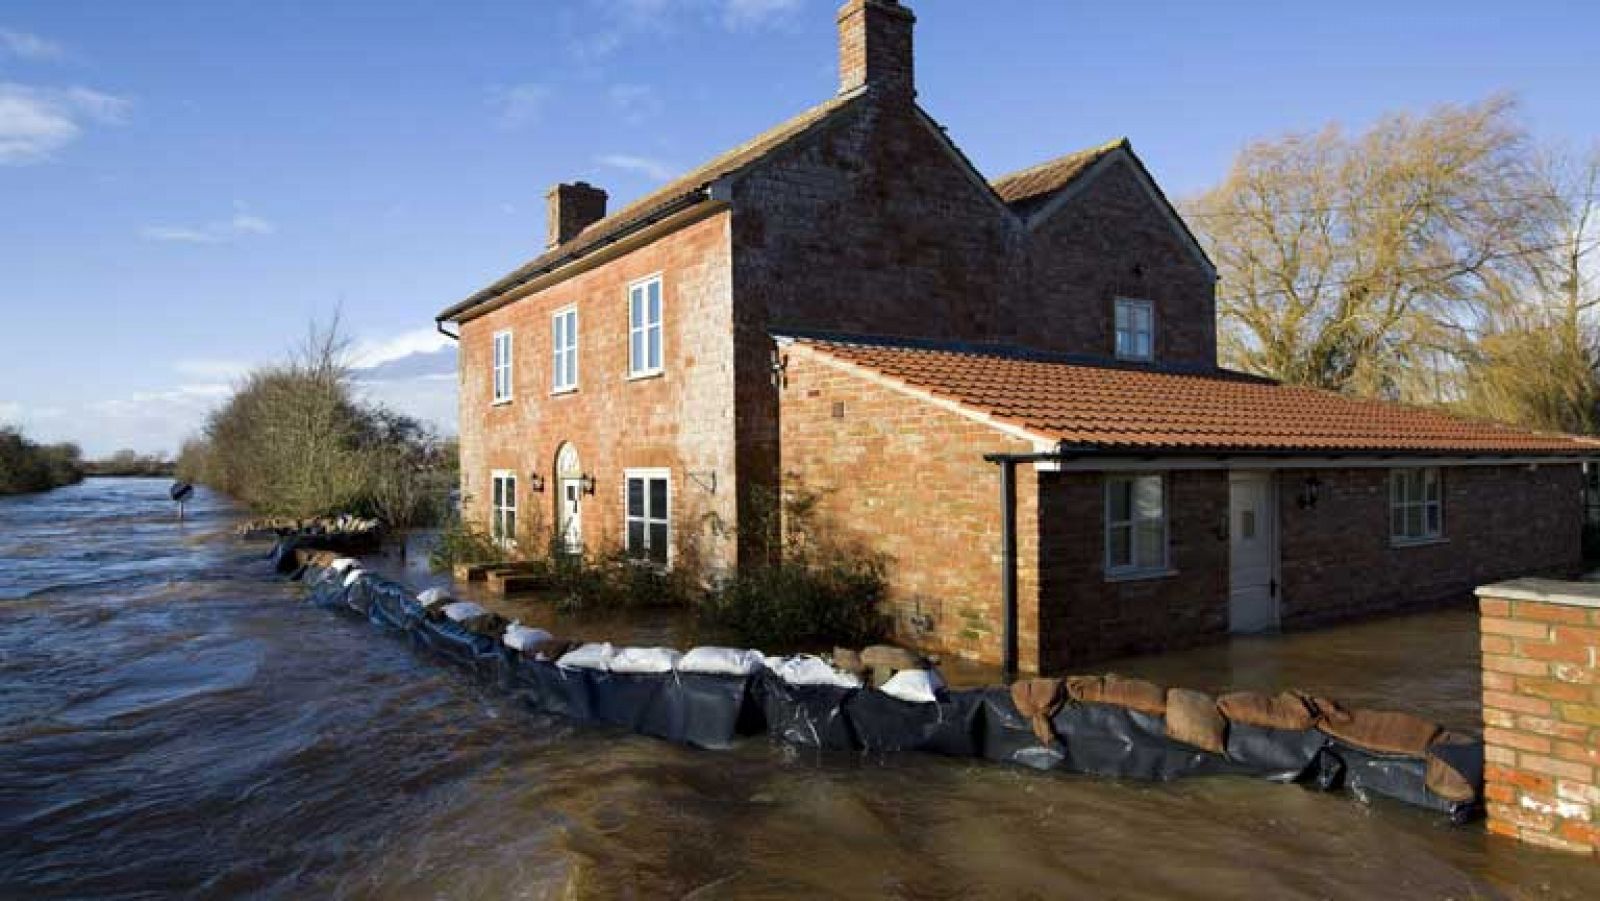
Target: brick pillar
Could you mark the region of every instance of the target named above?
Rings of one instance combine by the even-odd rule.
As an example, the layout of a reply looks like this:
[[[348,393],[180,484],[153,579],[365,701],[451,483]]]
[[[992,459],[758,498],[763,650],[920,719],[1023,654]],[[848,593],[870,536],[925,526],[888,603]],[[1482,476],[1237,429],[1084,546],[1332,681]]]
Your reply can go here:
[[[1491,832],[1535,844],[1592,856],[1600,855],[1600,584],[1524,579],[1480,587],[1481,623],[1488,827]]]

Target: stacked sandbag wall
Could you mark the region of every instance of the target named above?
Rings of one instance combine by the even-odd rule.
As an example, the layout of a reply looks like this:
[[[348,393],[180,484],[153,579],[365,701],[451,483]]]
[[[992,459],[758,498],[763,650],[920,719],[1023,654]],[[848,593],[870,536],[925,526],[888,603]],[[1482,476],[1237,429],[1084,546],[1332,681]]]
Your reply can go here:
[[[831,661],[816,657],[767,658],[753,651],[703,648],[688,652],[572,642],[511,622],[436,589],[417,595],[331,552],[292,547],[275,552],[275,559],[307,584],[313,603],[362,617],[501,686],[535,709],[704,748],[726,748],[741,736],[766,735],[789,744],[829,751],[884,753],[918,751],[1118,778],[1163,781],[1198,775],[1239,775],[1403,801],[1465,821],[1481,809],[1482,743],[1407,714],[1346,708],[1330,700],[1298,693],[1209,695],[1111,675],[1025,680],[1006,687],[948,690],[928,662],[894,647],[835,652]]]

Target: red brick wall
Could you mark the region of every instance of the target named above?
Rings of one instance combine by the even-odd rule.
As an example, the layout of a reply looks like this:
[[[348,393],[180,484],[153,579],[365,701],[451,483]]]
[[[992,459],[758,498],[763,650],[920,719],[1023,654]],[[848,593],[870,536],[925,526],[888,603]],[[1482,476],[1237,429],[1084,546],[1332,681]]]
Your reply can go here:
[[[1171,576],[1111,582],[1105,577],[1104,475],[1100,473],[1046,473],[1040,475],[1040,573],[1042,666],[1048,672],[1111,656],[1191,645],[1226,634],[1228,626],[1228,544],[1224,531],[1228,514],[1229,491],[1226,471],[1186,471],[1166,474]]]
[[[1500,579],[1533,574],[1571,576],[1581,564],[1582,497],[1579,468],[1574,465],[1552,465],[1530,472],[1526,466],[1444,468],[1444,543],[1396,547],[1390,541],[1389,470],[1383,468],[1281,472],[1279,476],[1282,561],[1282,617],[1285,627],[1302,627],[1365,615],[1467,601],[1475,586]],[[1296,502],[1305,478],[1313,474],[1322,482],[1316,508],[1303,511]]]
[[[1034,230],[1026,246],[1027,292],[1013,295],[1007,303],[1017,307],[1010,319],[1019,325],[1012,339],[1029,346],[1064,352],[1114,356],[1114,301],[1118,296],[1152,301],[1156,313],[1156,362],[1212,367],[1216,366],[1216,332],[1214,286],[1211,276],[1147,191],[1132,162],[1118,159]]]
[[[733,392],[729,216],[722,212],[575,277],[463,325],[460,340],[462,481],[465,507],[473,521],[488,523],[491,470],[504,469],[518,473],[519,513],[524,523],[553,526],[556,494],[553,471],[560,444],[574,442],[584,470],[597,478],[596,496],[583,499],[583,527],[588,547],[603,550],[622,543],[624,468],[671,468],[675,560],[721,566],[733,555],[727,530],[734,522]],[[628,380],[628,284],[657,272],[663,276],[664,375],[643,380]],[[575,393],[552,396],[552,312],[575,303],[579,314],[579,388]],[[514,401],[502,406],[491,406],[491,334],[507,327],[515,336]],[[544,493],[533,493],[528,474],[536,472],[550,480]]]
[[[1532,580],[1491,585],[1480,589],[1487,799],[1490,831],[1532,843],[1593,856],[1600,853],[1600,591],[1592,584],[1579,585]]]
[[[998,468],[982,460],[985,453],[1032,451],[1032,445],[933,403],[924,402],[830,362],[811,349],[791,348],[781,409],[785,492],[817,492],[816,524],[822,536],[887,555],[898,638],[920,648],[1000,664],[1003,636],[1000,579],[1001,505]],[[1018,466],[1018,482],[1020,657],[1025,669],[1036,670],[1038,658],[1037,579],[1031,562],[1038,554],[1037,486],[1032,466]],[[911,623],[917,613],[931,617],[934,631],[924,634]]]

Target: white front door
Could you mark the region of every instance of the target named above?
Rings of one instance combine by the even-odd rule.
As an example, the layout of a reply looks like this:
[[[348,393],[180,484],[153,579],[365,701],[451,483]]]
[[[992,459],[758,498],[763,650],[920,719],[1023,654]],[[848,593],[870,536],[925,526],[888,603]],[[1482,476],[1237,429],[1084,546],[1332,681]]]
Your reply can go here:
[[[561,542],[564,550],[569,553],[580,553],[583,546],[581,516],[581,508],[582,484],[580,479],[570,478],[560,480],[560,520]]]
[[[1271,474],[1263,472],[1230,472],[1230,632],[1249,633],[1275,630],[1278,626],[1278,537],[1275,483]]]

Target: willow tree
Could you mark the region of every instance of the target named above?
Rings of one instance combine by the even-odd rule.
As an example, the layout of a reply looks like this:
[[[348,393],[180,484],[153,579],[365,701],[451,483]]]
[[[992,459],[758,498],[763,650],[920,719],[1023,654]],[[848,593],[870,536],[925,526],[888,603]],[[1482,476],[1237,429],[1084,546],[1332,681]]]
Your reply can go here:
[[[1220,345],[1225,364],[1299,384],[1413,400],[1439,400],[1441,373],[1449,371],[1477,316],[1474,305],[1484,279],[1537,241],[1538,210],[1522,201],[1538,189],[1527,138],[1508,99],[1494,99],[1468,107],[1443,106],[1422,116],[1390,115],[1357,136],[1331,125],[1321,131],[1251,144],[1239,155],[1225,180],[1189,205],[1188,213],[1219,270]]]
[[[1544,161],[1540,169],[1542,189],[1535,195],[1545,222],[1544,242],[1518,259],[1519,265],[1484,281],[1481,300],[1482,316],[1476,340],[1463,356],[1461,406],[1466,412],[1531,427],[1592,434],[1600,431],[1600,278],[1600,151],[1599,147],[1586,159],[1557,156]]]

